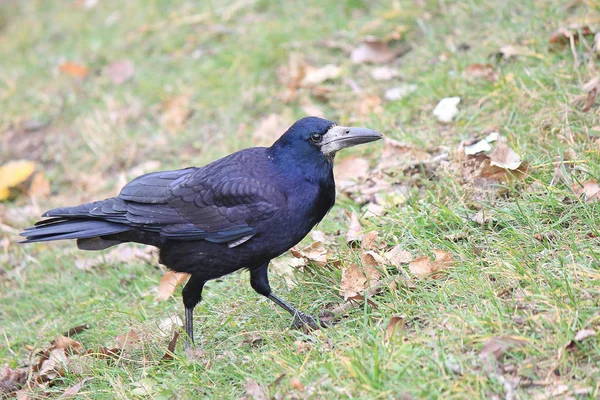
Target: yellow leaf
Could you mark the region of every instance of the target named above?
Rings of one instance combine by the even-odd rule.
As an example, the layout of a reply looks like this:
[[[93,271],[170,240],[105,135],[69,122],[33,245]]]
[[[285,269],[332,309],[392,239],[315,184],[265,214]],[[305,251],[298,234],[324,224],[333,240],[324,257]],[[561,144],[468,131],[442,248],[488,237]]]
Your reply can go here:
[[[35,170],[35,163],[28,160],[14,160],[5,164],[0,167],[0,201],[8,198],[9,194],[9,189],[26,181]]]

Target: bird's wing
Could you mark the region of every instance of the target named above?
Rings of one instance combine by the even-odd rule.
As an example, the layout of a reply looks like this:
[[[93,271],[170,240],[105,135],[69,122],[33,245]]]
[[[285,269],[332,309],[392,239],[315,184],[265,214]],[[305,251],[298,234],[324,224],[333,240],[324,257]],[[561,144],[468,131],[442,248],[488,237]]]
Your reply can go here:
[[[126,217],[129,223],[142,229],[158,231],[163,236],[178,240],[191,240],[202,239],[217,243],[229,243],[242,241],[257,233],[256,224],[270,218],[281,206],[286,198],[277,188],[265,181],[239,171],[232,171],[228,168],[192,169],[149,174],[135,179],[124,187],[118,197],[124,201],[127,210]]]

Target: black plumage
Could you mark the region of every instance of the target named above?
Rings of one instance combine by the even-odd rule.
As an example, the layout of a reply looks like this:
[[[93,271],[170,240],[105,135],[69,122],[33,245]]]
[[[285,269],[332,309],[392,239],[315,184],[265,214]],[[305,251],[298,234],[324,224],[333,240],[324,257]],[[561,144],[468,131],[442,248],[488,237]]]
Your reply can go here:
[[[380,133],[364,128],[340,127],[330,121],[309,116],[298,121],[269,148],[250,148],[232,154],[203,167],[152,173],[138,177],[125,186],[117,197],[77,206],[53,209],[42,215],[50,218],[39,222],[22,233],[26,238],[25,243],[77,238],[78,247],[85,250],[100,250],[123,242],[134,242],[155,246],[160,249],[160,262],[175,271],[190,273],[191,277],[183,290],[183,300],[186,311],[186,332],[193,341],[192,314],[200,298],[205,282],[244,268],[250,269],[252,287],[259,293],[269,298],[294,315],[294,325],[305,324],[317,328],[316,319],[295,309],[271,293],[267,272],[269,261],[283,253],[296,244],[323,218],[335,202],[335,184],[333,174],[334,153],[343,148],[380,139]]]

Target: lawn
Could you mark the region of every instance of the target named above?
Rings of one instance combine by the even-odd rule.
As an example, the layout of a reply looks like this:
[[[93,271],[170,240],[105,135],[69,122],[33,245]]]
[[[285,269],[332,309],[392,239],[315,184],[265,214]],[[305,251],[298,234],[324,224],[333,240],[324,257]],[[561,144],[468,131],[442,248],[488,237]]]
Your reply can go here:
[[[600,3],[592,0],[449,1],[435,0],[285,2],[272,0],[208,1],[7,1],[0,3],[0,168],[11,160],[33,160],[36,176],[12,188],[10,197],[0,202],[0,363],[0,395],[30,399],[56,397],[70,390],[77,398],[228,399],[358,398],[362,399],[473,398],[499,399],[600,398],[600,99]],[[148,252],[119,250],[96,253],[78,251],[72,242],[20,246],[18,232],[35,222],[45,210],[115,196],[126,182],[143,173],[205,164],[243,147],[269,144],[294,121],[310,113],[333,121],[380,130],[389,140],[338,154],[338,203],[301,248],[322,240],[328,259],[318,263],[310,253],[302,266],[290,268],[287,254],[271,276],[274,292],[306,312],[338,310],[337,325],[313,333],[290,328],[290,316],[253,291],[245,271],[208,283],[196,312],[197,351],[187,355],[180,339],[171,357],[164,357],[178,318],[184,318],[179,287],[165,302],[156,299],[159,282],[166,271]],[[40,373],[30,371],[56,336],[84,323],[90,327],[71,337],[82,345],[56,365],[57,373],[40,385]],[[442,123],[433,113],[439,100],[459,96],[458,112]],[[360,238],[347,245],[351,212],[358,216]],[[365,275],[354,296],[348,288],[349,270]],[[500,137],[477,155],[467,153],[491,133]],[[402,251],[406,259],[389,257],[391,248]],[[105,353],[117,347],[116,357]]]

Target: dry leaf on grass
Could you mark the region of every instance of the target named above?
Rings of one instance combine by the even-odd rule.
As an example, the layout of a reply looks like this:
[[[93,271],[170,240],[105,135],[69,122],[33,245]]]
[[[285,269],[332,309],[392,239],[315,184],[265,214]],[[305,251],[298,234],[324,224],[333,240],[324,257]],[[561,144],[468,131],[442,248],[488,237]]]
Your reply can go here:
[[[356,298],[360,296],[367,288],[380,279],[381,274],[377,269],[370,265],[366,265],[362,268],[354,264],[352,264],[342,270],[342,275],[340,289],[341,294],[345,300]]]
[[[60,71],[65,74],[75,78],[82,79],[88,76],[89,72],[89,68],[84,65],[72,62],[64,62],[59,65]]]
[[[473,143],[467,142],[464,145],[464,153],[467,155],[475,155],[481,153],[487,153],[493,149],[492,143],[498,140],[499,136],[499,132],[493,131],[485,138],[480,140],[474,141]]]
[[[583,199],[587,203],[591,203],[600,201],[600,186],[597,180],[589,180],[582,183],[577,183],[577,182],[572,185],[572,189],[575,195]]]
[[[390,319],[390,320],[386,328],[385,335],[385,342],[389,342],[392,337],[396,334],[404,330],[405,328],[404,322],[404,318],[395,316]]]
[[[390,48],[389,43],[387,42],[372,38],[368,38],[351,52],[351,60],[354,64],[367,63],[386,63],[391,61],[405,53],[407,49],[398,48],[394,49]]]
[[[522,161],[518,154],[503,141],[498,141],[497,145],[492,152],[488,154],[491,166],[496,166],[501,168],[510,170],[514,170],[518,169],[522,165]]]
[[[558,47],[565,47],[569,45],[572,39],[575,45],[578,43],[580,34],[584,36],[590,36],[594,34],[588,25],[573,24],[568,27],[561,27],[554,31],[551,36],[549,40],[550,43]]]
[[[491,64],[482,64],[477,63],[468,65],[466,69],[463,72],[463,76],[467,79],[472,79],[470,80],[479,79],[484,79],[490,82],[494,82],[498,80],[498,74],[494,68]]]
[[[391,264],[399,268],[401,265],[410,263],[413,259],[413,258],[410,252],[402,249],[401,245],[395,245],[391,250],[384,254],[384,258]]]
[[[267,392],[257,381],[253,379],[248,379],[246,386],[246,394],[254,400],[268,400]]]
[[[277,114],[270,114],[259,121],[256,129],[252,136],[253,143],[258,146],[270,146],[288,129],[291,124],[288,118]]]
[[[118,335],[115,339],[116,339],[116,347],[126,352],[129,352],[140,347],[142,343],[141,336],[134,330],[132,328],[129,332],[122,334]]]
[[[341,182],[348,181],[356,181],[367,177],[369,172],[369,161],[363,157],[351,156],[336,162],[334,166],[334,173],[336,184],[340,185]]]
[[[351,247],[358,247],[358,246],[362,240],[363,235],[362,234],[362,230],[363,230],[356,213],[347,211],[346,213],[350,219],[350,223],[346,235],[346,243]]]
[[[440,274],[433,274],[448,268],[453,265],[453,255],[449,252],[434,249],[433,252],[435,256],[435,260],[431,260],[428,256],[419,257],[409,262],[409,269],[415,276],[420,277],[431,276],[432,278],[436,278],[440,277]]]
[[[371,72],[371,76],[374,80],[379,81],[383,81],[390,80],[394,78],[399,76],[400,74],[399,70],[385,66],[383,66],[374,68]]]
[[[308,262],[312,263],[318,266],[326,266],[328,258],[328,253],[322,242],[316,241],[310,245],[301,249],[300,249],[295,246],[290,250],[293,256],[297,258],[301,258]]]
[[[3,368],[0,371],[0,397],[7,396],[17,391],[24,386],[27,380],[28,374],[28,370],[24,368],[14,369],[9,368],[8,364],[4,364]]]
[[[285,282],[288,287],[292,288],[296,286],[294,279],[294,270],[299,268],[305,265],[305,261],[303,258],[289,257],[279,257],[274,259],[270,261],[269,268],[270,272],[274,273],[279,276],[283,278]]]
[[[416,91],[418,87],[414,84],[404,84],[399,86],[391,88],[386,90],[383,97],[387,100],[394,101],[400,100],[403,98]]]
[[[167,350],[161,359],[162,361],[166,360],[170,360],[174,358],[173,356],[175,349],[177,341],[180,335],[178,330],[174,330],[173,333],[172,337],[167,347]]]
[[[582,85],[582,90],[585,94],[576,97],[573,101],[576,105],[582,107],[582,112],[586,112],[590,111],[593,107],[600,91],[600,75],[589,80],[589,81]]]
[[[488,362],[487,361],[491,359],[500,360],[509,349],[522,346],[527,342],[524,340],[519,338],[504,336],[496,336],[488,339],[485,343],[479,355],[480,360]]]
[[[305,388],[300,379],[296,377],[292,377],[290,380],[290,386],[295,389],[301,392],[304,391]]]
[[[156,297],[157,300],[161,300],[163,301],[169,299],[173,294],[178,286],[182,285],[188,278],[190,274],[176,272],[172,271],[168,271],[161,279],[158,286],[158,293]]]
[[[34,174],[32,179],[27,190],[28,195],[33,197],[40,198],[40,197],[47,198],[50,194],[50,183],[43,172],[39,171]]]
[[[10,197],[10,189],[20,185],[27,181],[31,177],[37,167],[33,161],[25,160],[13,160],[15,161],[10,161],[0,166],[0,201],[5,200]]]
[[[85,383],[91,379],[92,378],[86,377],[80,382],[66,389],[60,397],[60,399],[64,399],[71,398],[75,397],[79,392]]]
[[[165,100],[162,105],[162,110],[160,118],[161,125],[167,130],[172,133],[176,133],[182,129],[192,113],[190,106],[190,98],[186,95],[176,95],[178,96],[173,96]]]
[[[388,138],[384,138],[385,145],[380,162],[376,169],[385,170],[398,168],[401,169],[405,169],[413,167],[421,163],[431,160],[432,156],[426,151],[418,148],[412,145]]]
[[[122,60],[116,61],[110,64],[104,69],[103,73],[115,84],[119,85],[124,83],[132,79],[135,73],[135,67],[132,61],[126,59]]]
[[[67,363],[67,359],[71,353],[79,354],[83,353],[83,346],[78,342],[70,338],[60,335],[51,342],[51,346],[43,352],[38,363],[33,370],[38,372],[38,382],[46,382],[51,381],[62,375],[64,372],[64,367]]]
[[[304,76],[300,82],[300,86],[306,87],[310,87],[315,86],[329,80],[334,80],[340,77],[342,73],[342,69],[338,66],[331,64],[329,64],[319,68],[317,68],[310,66],[306,68]]]
[[[584,341],[592,337],[596,337],[598,333],[593,329],[583,329],[579,331],[578,331],[575,336],[565,347],[568,350],[573,350],[577,348],[578,344],[580,344]]]
[[[458,107],[457,107],[461,100],[460,97],[449,97],[440,100],[434,109],[433,114],[440,122],[445,123],[450,123],[458,112]]]

